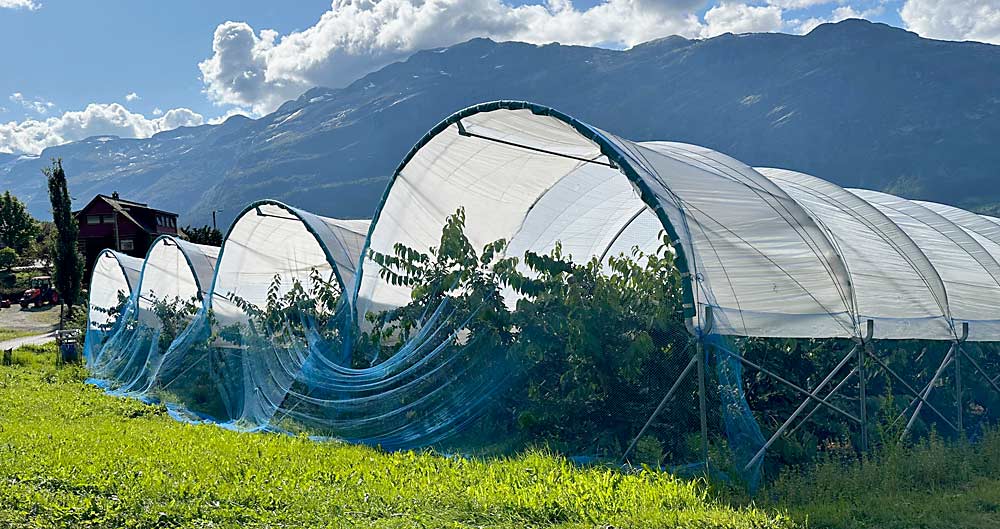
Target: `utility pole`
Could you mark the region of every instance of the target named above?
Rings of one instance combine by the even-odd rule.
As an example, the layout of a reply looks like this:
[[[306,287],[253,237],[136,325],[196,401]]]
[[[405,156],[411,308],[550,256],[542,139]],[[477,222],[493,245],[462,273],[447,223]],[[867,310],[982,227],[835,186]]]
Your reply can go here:
[[[212,226],[214,230],[217,230],[216,217],[216,213],[219,212],[223,211],[223,209],[215,209],[211,211],[212,215],[212,222],[213,222]]]

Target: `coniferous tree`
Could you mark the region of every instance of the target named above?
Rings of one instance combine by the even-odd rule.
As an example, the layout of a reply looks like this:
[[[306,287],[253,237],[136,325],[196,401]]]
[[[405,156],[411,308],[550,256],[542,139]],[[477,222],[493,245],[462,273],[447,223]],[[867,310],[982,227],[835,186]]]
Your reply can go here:
[[[221,246],[223,237],[221,231],[208,225],[201,227],[193,227],[189,225],[182,229],[184,239],[194,243],[213,246]]]
[[[6,247],[12,248],[19,254],[23,255],[28,248],[38,231],[38,225],[28,212],[24,204],[7,190],[0,198],[0,242]]]
[[[72,213],[71,199],[68,191],[66,177],[60,159],[55,159],[50,167],[43,170],[47,178],[54,224],[56,231],[52,253],[54,264],[54,286],[60,297],[66,305],[68,314],[72,317],[72,309],[80,296],[83,272],[83,260],[77,249],[77,242],[79,230],[77,223]]]

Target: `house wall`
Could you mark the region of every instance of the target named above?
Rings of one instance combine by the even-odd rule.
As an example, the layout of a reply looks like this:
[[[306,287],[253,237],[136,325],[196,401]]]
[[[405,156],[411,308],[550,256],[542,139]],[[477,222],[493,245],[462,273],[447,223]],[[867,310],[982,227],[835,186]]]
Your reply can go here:
[[[177,235],[176,215],[168,214],[146,208],[132,207],[129,214],[139,222],[143,224],[145,228],[138,226],[122,214],[115,215],[115,209],[102,200],[94,200],[83,210],[79,212],[77,219],[79,228],[78,247],[85,260],[85,276],[88,281],[98,254],[104,249],[113,248],[133,257],[144,258],[150,246],[157,236],[164,234]],[[157,224],[157,215],[167,216],[173,219],[173,226],[170,222]],[[117,217],[118,231],[118,239],[122,244],[117,249],[115,242],[115,217]],[[87,219],[94,216],[103,216],[102,222],[93,224]]]

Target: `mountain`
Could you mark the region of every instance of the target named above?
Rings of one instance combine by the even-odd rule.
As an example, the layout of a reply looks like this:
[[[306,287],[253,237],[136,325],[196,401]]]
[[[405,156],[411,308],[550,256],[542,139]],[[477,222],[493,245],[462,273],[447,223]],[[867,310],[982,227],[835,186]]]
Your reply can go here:
[[[235,116],[222,124],[178,129],[143,139],[96,137],[47,149],[37,157],[0,157],[0,184],[25,199],[34,215],[47,217],[48,204],[40,168],[52,158],[63,157],[74,197],[82,204],[95,194],[115,192],[182,214],[182,223],[204,223],[221,207],[220,221],[229,221],[250,201],[268,196],[327,216],[369,217],[397,163],[431,126],[462,107],[489,100],[518,99],[549,105],[608,131],[633,140],[661,139],[694,143],[717,149],[747,163],[801,170],[846,186],[865,187],[986,210],[1000,203],[1000,46],[929,40],[897,28],[858,20],[822,25],[805,36],[778,34],[725,35],[700,41],[668,36],[624,51],[554,44],[542,46],[477,39],[447,48],[419,52],[340,89],[315,88],[258,120]]]

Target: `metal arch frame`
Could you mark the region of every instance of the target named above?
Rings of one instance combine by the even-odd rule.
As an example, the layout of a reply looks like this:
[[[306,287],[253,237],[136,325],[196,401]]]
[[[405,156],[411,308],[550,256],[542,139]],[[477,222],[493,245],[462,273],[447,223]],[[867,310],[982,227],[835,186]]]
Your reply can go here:
[[[389,181],[376,209],[356,269],[356,279],[351,300],[355,300],[359,294],[371,240],[386,203],[397,179],[416,154],[434,138],[463,119],[477,114],[503,110],[528,110],[535,115],[555,118],[571,127],[584,138],[594,143],[613,165],[638,189],[641,200],[654,211],[669,236],[677,257],[675,261],[682,276],[682,293],[685,319],[691,320],[697,316],[692,283],[694,279],[687,256],[680,239],[678,232],[659,205],[651,188],[639,175],[639,171],[633,165],[628,155],[598,129],[550,107],[524,101],[500,100],[471,106],[456,112],[433,127],[413,146],[397,167]],[[358,320],[357,310],[352,310],[347,332],[352,334]],[[562,157],[561,153],[548,153]]]
[[[212,299],[216,296],[215,292],[228,240],[239,222],[252,211],[259,216],[276,217],[292,221],[298,221],[315,240],[323,252],[327,261],[331,266],[334,275],[343,292],[348,293],[348,287],[340,276],[339,268],[331,252],[315,228],[297,209],[277,200],[265,199],[252,202],[239,213],[230,225],[224,237],[216,263],[210,288],[204,306],[207,311],[211,309]],[[261,212],[259,208],[266,205],[270,205],[283,209],[293,217],[282,217]]]

